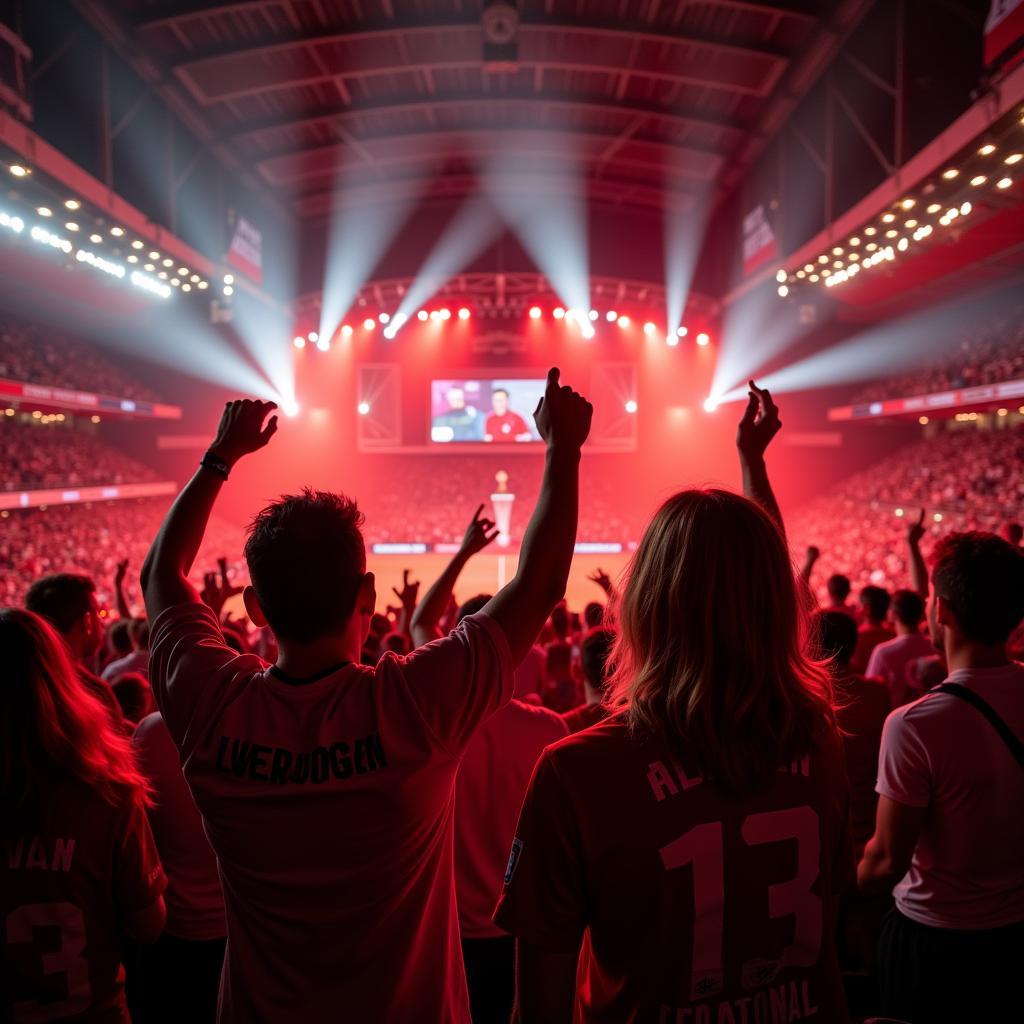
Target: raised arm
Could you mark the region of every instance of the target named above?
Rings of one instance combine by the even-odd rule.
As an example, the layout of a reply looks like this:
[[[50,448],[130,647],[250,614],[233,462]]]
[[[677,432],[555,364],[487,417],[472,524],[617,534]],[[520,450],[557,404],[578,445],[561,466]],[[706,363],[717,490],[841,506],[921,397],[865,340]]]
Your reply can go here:
[[[124,582],[129,564],[129,560],[126,558],[117,563],[114,584],[116,603],[119,616],[124,619],[128,619],[132,617],[125,593],[124,588]]]
[[[238,400],[226,404],[215,439],[202,464],[181,492],[166,515],[142,566],[141,581],[148,616],[152,620],[167,607],[182,603],[199,602],[199,597],[187,577],[202,542],[213,506],[231,468],[244,456],[265,446],[277,429],[277,417],[273,415],[264,427],[266,416],[276,407],[276,403],[250,400]]]
[[[599,567],[586,578],[591,582],[598,586],[605,594],[608,598],[610,602],[614,602],[616,598],[616,592],[610,576]]]
[[[914,589],[927,604],[930,590],[928,571],[920,547],[920,542],[925,532],[924,522],[925,516],[925,509],[921,509],[918,519],[912,522],[907,530],[907,539],[912,585]]]
[[[516,577],[489,602],[484,611],[498,622],[508,640],[514,664],[519,664],[528,652],[557,601],[563,596],[573,555],[578,518],[579,466],[582,446],[589,433],[593,410],[591,404],[570,388],[559,384],[559,370],[555,367],[549,371],[545,393],[534,415],[539,433],[547,444],[546,462],[540,495],[524,537]]]
[[[742,473],[744,495],[759,504],[773,518],[783,535],[785,531],[781,514],[768,477],[764,455],[770,443],[782,426],[775,403],[767,389],[759,389],[752,379],[749,384],[748,402],[737,431],[737,443]]]
[[[800,577],[805,584],[810,588],[810,579],[815,565],[820,558],[820,549],[814,545],[807,547],[804,563],[801,568],[800,573]]]
[[[481,503],[467,529],[459,549],[413,613],[410,624],[413,643],[418,647],[442,636],[440,624],[450,601],[459,575],[471,557],[489,545],[499,535],[494,522],[482,516],[485,506]]]
[[[399,604],[396,616],[395,630],[404,635],[411,638],[411,624],[416,610],[419,590],[421,582],[410,580],[410,570],[404,569],[403,574],[402,590],[393,587],[392,591],[399,600]]]

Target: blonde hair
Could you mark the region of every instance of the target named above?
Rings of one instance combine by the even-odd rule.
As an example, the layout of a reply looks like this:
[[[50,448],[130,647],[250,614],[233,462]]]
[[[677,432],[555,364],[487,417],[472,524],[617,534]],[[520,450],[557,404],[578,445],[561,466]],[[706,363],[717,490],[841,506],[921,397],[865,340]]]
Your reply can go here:
[[[634,733],[659,735],[676,753],[685,749],[695,756],[704,775],[730,790],[746,790],[769,773],[807,754],[836,727],[828,668],[804,654],[807,626],[784,539],[772,519],[756,504],[730,492],[711,489],[682,491],[666,501],[654,515],[633,558],[616,609],[619,628],[607,700],[614,710],[622,708]]]

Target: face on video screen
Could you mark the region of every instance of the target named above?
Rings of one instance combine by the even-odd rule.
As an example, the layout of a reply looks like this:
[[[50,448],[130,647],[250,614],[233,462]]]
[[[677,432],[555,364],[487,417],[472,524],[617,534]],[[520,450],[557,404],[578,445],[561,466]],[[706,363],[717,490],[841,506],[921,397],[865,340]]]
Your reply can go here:
[[[434,380],[431,385],[431,441],[438,443],[474,443],[497,444],[531,443],[541,441],[531,417],[544,390],[544,380],[495,379],[489,380]]]

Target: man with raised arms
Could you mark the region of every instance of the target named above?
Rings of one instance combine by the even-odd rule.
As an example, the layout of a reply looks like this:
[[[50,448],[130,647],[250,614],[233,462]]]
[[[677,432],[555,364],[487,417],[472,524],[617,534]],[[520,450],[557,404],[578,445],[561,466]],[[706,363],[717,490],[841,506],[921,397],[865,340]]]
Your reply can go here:
[[[453,785],[462,754],[478,726],[512,698],[514,668],[530,647],[566,584],[577,529],[579,453],[588,433],[593,409],[551,370],[534,419],[547,448],[544,478],[514,580],[453,632],[403,658],[388,654],[372,669],[358,664],[376,600],[373,574],[366,571],[360,514],[351,499],[312,489],[274,502],[254,518],[245,552],[252,581],[243,596],[250,620],[273,631],[281,653],[273,666],[226,646],[217,620],[187,579],[214,504],[235,463],[269,444],[278,426],[271,402],[228,402],[212,446],[164,520],[143,567],[142,583],[152,629],[151,674],[154,691],[221,867],[229,938],[218,1009],[220,1021],[451,1021],[468,1024],[470,1018],[461,956],[452,867]]]

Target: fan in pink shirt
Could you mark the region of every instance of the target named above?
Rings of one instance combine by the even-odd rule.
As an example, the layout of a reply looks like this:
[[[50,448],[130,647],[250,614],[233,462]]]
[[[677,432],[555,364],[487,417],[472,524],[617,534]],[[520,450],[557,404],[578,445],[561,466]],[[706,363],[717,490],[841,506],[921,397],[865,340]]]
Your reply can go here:
[[[933,641],[943,648],[950,673],[945,683],[888,715],[882,736],[877,786],[879,797],[875,830],[858,868],[858,882],[865,891],[893,892],[897,907],[886,920],[879,947],[881,1010],[887,1016],[916,1021],[1002,1020],[1018,999],[1020,957],[1024,954],[1024,725],[1024,668],[1007,658],[1006,641],[1024,618],[1024,553],[992,534],[970,532],[946,536],[935,546],[932,578],[935,596],[927,612]]]
[[[545,708],[513,700],[479,728],[466,749],[458,775],[455,820],[455,877],[462,946],[473,1022],[511,1019],[514,987],[514,941],[492,922],[491,917],[501,890],[508,850],[534,767],[544,747],[568,735],[561,717]],[[420,646],[438,638],[441,613],[448,603],[459,574],[468,559],[491,543],[498,535],[494,522],[482,517],[482,504],[467,529],[459,551],[411,617],[412,641]],[[480,594],[459,609],[459,621],[489,597]]]
[[[341,495],[311,491],[278,500],[255,518],[245,552],[252,583],[242,595],[250,620],[273,631],[280,652],[275,666],[227,647],[216,618],[187,580],[218,494],[236,461],[265,446],[278,428],[273,403],[240,400],[226,405],[216,439],[169,512],[146,559],[141,578],[152,630],[151,675],[155,694],[221,869],[229,940],[221,984],[219,1020],[254,1021],[418,1020],[470,1022],[460,949],[452,866],[455,773],[479,724],[511,699],[514,665],[526,653],[565,586],[576,535],[580,449],[589,432],[592,407],[552,372],[535,420],[548,449],[540,500],[525,534],[517,575],[478,615],[467,618],[455,632],[403,658],[388,652],[373,669],[358,664],[376,602],[373,574],[366,571],[360,512]]]
[[[895,638],[878,644],[872,651],[868,660],[866,673],[867,677],[881,679],[889,688],[891,703],[894,708],[905,704],[921,695],[913,685],[915,681],[910,673],[910,666],[918,659],[935,655],[935,647],[931,639],[920,632],[920,626],[924,616],[924,602],[918,593],[911,590],[899,590],[893,595],[892,612],[897,634]]]

